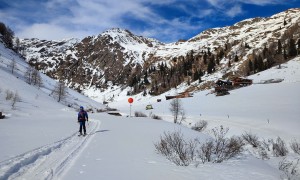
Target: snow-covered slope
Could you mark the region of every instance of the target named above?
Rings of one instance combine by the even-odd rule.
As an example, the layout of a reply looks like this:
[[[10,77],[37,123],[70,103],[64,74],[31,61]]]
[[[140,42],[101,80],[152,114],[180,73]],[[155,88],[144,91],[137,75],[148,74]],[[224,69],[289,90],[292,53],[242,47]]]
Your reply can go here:
[[[187,118],[185,124],[194,123],[202,119],[207,120],[213,120],[212,125],[223,123],[233,127],[237,124],[237,129],[241,134],[244,131],[252,129],[258,129],[258,133],[262,130],[269,132],[271,136],[282,135],[287,139],[300,138],[300,133],[298,132],[300,112],[299,113],[300,101],[300,93],[298,92],[300,88],[300,56],[284,64],[279,68],[278,66],[248,77],[255,83],[251,86],[230,91],[230,95],[219,97],[209,93],[212,90],[201,91],[194,93],[193,97],[181,99]],[[165,98],[166,95],[174,95],[186,88],[184,85],[183,86],[172,90],[159,96],[153,97],[144,97],[140,95],[132,96],[134,100],[132,107],[135,111],[140,111],[148,114],[149,112],[145,110],[147,105],[151,104],[154,109],[150,112],[158,115],[171,122],[173,119],[169,111],[170,101]],[[128,107],[127,96],[121,95],[115,98],[115,102],[108,103],[111,107],[115,107],[124,113],[129,114]],[[265,84],[261,83],[271,79],[284,79],[282,83]],[[157,99],[161,99],[161,102],[157,102]]]
[[[40,89],[25,82],[24,75],[28,66],[26,62],[12,51],[5,48],[1,42],[0,47],[0,102],[0,110],[6,117],[5,119],[1,119],[1,151],[0,159],[3,160],[17,155],[29,150],[48,143],[59,140],[61,137],[65,137],[71,133],[76,132],[76,111],[80,105],[90,108],[94,111],[98,109],[104,109],[104,106],[68,88],[68,92],[66,100],[59,103],[50,94],[54,89],[56,82],[43,74],[41,74],[43,85]],[[19,100],[18,99],[13,107],[13,100],[7,98],[9,93],[18,94]],[[13,60],[16,62],[13,75],[11,71],[11,64]]]

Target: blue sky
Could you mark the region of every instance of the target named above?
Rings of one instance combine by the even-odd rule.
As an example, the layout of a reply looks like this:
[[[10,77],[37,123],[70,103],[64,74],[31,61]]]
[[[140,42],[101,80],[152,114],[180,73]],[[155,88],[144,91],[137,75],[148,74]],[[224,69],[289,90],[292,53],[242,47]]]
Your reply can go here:
[[[272,15],[291,8],[296,8],[300,7],[300,0],[0,0],[0,21],[3,22],[12,29],[17,37],[24,38],[36,38],[52,40],[59,40],[72,37],[81,38],[89,36],[97,35],[108,29],[117,27],[129,30],[135,34],[155,38],[163,42],[174,42],[180,39],[188,39],[209,28],[228,26],[245,19],[256,17],[268,17]]]

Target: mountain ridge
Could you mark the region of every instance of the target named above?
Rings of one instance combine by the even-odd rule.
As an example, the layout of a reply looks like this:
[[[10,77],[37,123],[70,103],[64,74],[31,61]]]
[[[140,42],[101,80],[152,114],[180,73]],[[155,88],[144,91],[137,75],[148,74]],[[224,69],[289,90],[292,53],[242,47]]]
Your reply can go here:
[[[85,91],[91,88],[103,91],[112,86],[107,83],[124,88],[131,87],[129,94],[142,92],[153,95],[162,93],[184,82],[188,83],[198,81],[194,86],[201,86],[204,82],[213,81],[219,78],[226,78],[225,75],[231,72],[235,72],[243,76],[250,74],[256,73],[258,70],[247,67],[249,62],[254,63],[261,56],[262,61],[265,61],[264,68],[268,68],[282,62],[286,61],[283,50],[276,54],[277,49],[276,45],[278,41],[282,41],[284,51],[288,51],[288,43],[289,39],[299,39],[300,33],[296,30],[299,25],[300,13],[300,8],[293,8],[266,18],[250,18],[236,23],[232,26],[208,29],[202,32],[186,41],[180,41],[166,44],[154,39],[135,35],[128,30],[124,30],[119,28],[113,28],[105,31],[97,36],[90,36],[85,38],[78,42],[78,39],[68,43],[63,41],[60,43],[54,42],[50,43],[44,40],[38,42],[27,39],[21,40],[21,45],[23,46],[25,57],[30,64],[51,77],[62,80],[69,86],[79,91]],[[212,61],[213,68],[209,67],[209,61]],[[171,71],[179,71],[179,73],[174,73]],[[160,72],[162,68],[166,72]]]

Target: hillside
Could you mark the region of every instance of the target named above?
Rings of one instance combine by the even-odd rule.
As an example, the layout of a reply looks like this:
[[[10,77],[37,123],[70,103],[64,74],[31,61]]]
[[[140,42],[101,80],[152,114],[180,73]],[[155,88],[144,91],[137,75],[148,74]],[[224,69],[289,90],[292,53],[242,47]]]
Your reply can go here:
[[[125,91],[129,94],[136,94],[140,93],[154,95],[158,95],[168,91],[184,82],[191,84],[186,90],[193,91],[210,87],[212,82],[220,78],[227,78],[234,73],[243,76],[253,74],[287,61],[296,55],[290,50],[295,47],[299,52],[300,35],[299,28],[300,8],[295,8],[264,18],[252,18],[237,23],[231,26],[209,29],[188,40],[166,44],[160,42],[156,40],[135,35],[129,31],[116,28],[108,30],[97,36],[87,37],[81,40],[48,41],[35,39],[23,39],[20,44],[23,54],[28,62],[42,72],[56,79],[62,79],[67,86],[85,93],[93,91],[97,94],[99,90],[105,94],[113,88]]]

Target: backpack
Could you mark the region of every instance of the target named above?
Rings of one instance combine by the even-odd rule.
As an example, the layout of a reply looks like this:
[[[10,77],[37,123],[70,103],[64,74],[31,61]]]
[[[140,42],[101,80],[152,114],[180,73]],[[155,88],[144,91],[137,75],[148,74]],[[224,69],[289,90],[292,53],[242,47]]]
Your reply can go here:
[[[84,111],[80,111],[78,115],[78,119],[81,121],[85,121],[86,119],[86,112]]]

